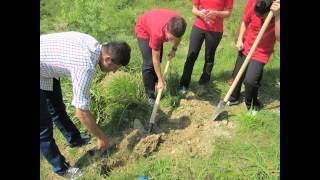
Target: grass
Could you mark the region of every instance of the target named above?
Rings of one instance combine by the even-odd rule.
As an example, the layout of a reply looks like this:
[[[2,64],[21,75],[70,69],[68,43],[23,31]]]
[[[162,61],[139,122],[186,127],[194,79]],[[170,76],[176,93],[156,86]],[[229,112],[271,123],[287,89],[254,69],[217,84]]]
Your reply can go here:
[[[127,128],[129,123],[136,118],[148,119],[152,110],[148,107],[144,92],[141,75],[141,55],[133,32],[135,18],[140,15],[146,10],[156,7],[173,8],[184,16],[188,24],[186,34],[183,38],[168,74],[166,91],[161,103],[161,107],[178,107],[181,98],[178,94],[178,83],[181,76],[188,48],[188,42],[194,17],[191,13],[192,4],[183,0],[146,0],[142,1],[134,0],[96,0],[92,1],[76,0],[72,1],[58,0],[41,0],[41,33],[75,30],[84,32],[94,35],[101,43],[116,39],[125,40],[132,47],[131,61],[127,67],[122,68],[119,73],[105,75],[99,71],[91,87],[91,110],[94,114],[99,125],[109,134],[116,134]],[[118,168],[113,170],[107,179],[136,179],[140,176],[147,175],[156,179],[279,179],[280,171],[280,116],[279,109],[274,110],[265,108],[253,118],[246,115],[244,110],[228,119],[240,125],[234,130],[232,138],[216,138],[212,147],[212,156],[208,158],[195,157],[187,153],[177,157],[166,156],[159,158],[141,158],[136,163],[124,168]],[[231,76],[231,72],[235,62],[237,54],[233,44],[235,35],[240,23],[244,7],[243,4],[235,3],[231,18],[225,19],[224,30],[224,36],[217,50],[212,75],[212,80],[207,87],[219,91],[220,96],[224,96],[229,87],[225,82]],[[280,46],[277,42],[274,53],[266,66],[260,92],[260,100],[267,105],[280,101],[280,89],[279,52]],[[201,75],[204,59],[203,47],[194,66],[190,89],[197,94],[214,104],[213,100],[198,87],[197,82]],[[87,132],[81,126],[79,121],[74,117],[74,108],[71,104],[72,94],[72,85],[69,79],[62,78],[61,83],[64,100],[69,115],[81,132]],[[54,136],[59,147],[65,157],[73,164],[84,154],[84,148],[69,149],[64,147],[65,141],[60,132],[54,128]],[[89,165],[82,179],[103,179],[107,177],[100,175],[100,160]],[[40,155],[40,179],[58,179],[52,172],[51,167],[44,158]],[[166,44],[163,49],[166,54],[170,46]],[[162,63],[163,68],[166,62],[165,57]]]

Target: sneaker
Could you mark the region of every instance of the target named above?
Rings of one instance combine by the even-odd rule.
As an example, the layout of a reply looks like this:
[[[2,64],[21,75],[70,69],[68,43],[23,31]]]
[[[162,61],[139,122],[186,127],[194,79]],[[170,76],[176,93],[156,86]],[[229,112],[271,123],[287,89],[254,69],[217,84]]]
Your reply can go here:
[[[80,147],[89,143],[91,139],[92,138],[88,135],[81,135],[81,139],[80,142],[79,142],[75,144],[69,144],[69,147],[73,148],[76,147]]]
[[[153,98],[148,98],[148,102],[151,107],[153,107],[155,103],[155,99]]]
[[[226,104],[229,106],[237,105],[241,103],[240,102],[239,100],[230,100],[232,101],[228,101]]]
[[[248,115],[253,116],[254,116],[261,110],[261,106],[260,102],[257,102],[256,106],[255,104],[252,109],[248,109]]]
[[[182,87],[179,92],[181,95],[185,95],[187,92],[187,87],[183,86]]]
[[[69,167],[66,171],[62,176],[65,178],[70,179],[76,179],[80,177],[81,175],[82,177],[82,172],[79,168],[75,167]]]
[[[247,115],[252,116],[256,116],[256,114],[257,114],[259,110],[258,110],[254,108],[249,110],[248,109]]]

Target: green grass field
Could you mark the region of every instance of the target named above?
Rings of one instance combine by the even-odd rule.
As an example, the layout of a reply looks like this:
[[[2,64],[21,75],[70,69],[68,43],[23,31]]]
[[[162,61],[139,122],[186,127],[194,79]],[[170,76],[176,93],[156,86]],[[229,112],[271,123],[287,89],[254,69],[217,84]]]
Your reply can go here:
[[[147,106],[147,100],[144,94],[140,67],[142,62],[141,55],[134,34],[134,20],[145,11],[157,7],[174,9],[184,16],[188,24],[187,29],[172,64],[167,82],[167,89],[164,97],[161,101],[161,108],[166,109],[177,110],[182,99],[178,94],[178,82],[181,76],[188,48],[188,42],[194,17],[191,13],[192,6],[191,1],[177,0],[94,0],[90,1],[80,0],[69,1],[61,0],[41,0],[41,33],[68,31],[79,31],[93,35],[99,42],[107,42],[111,40],[126,40],[132,49],[131,60],[128,67],[121,68],[121,72],[114,75],[105,75],[99,72],[96,77],[91,90],[91,110],[97,118],[97,122],[109,136],[117,136],[129,128],[129,124],[135,119],[149,119],[151,112],[151,108]],[[121,168],[114,168],[107,177],[100,173],[102,160],[91,162],[86,162],[87,166],[81,179],[138,179],[138,176],[146,175],[155,179],[191,179],[280,179],[280,50],[280,44],[277,42],[273,56],[265,67],[259,96],[265,108],[254,117],[248,116],[242,106],[233,107],[238,113],[232,115],[229,119],[237,125],[234,129],[228,129],[233,134],[231,138],[219,137],[215,138],[214,143],[207,146],[212,146],[212,151],[209,157],[196,156],[186,153],[175,156],[168,155],[139,158],[133,162],[127,162],[127,165]],[[202,90],[197,83],[202,71],[204,59],[203,47],[194,67],[190,90],[203,100],[215,106],[226,93],[229,87],[225,82],[231,75],[237,55],[233,42],[240,23],[244,7],[244,2],[239,0],[234,2],[234,7],[231,17],[225,20],[224,29],[224,35],[216,53],[211,82]],[[64,146],[65,140],[59,131],[55,129],[54,136],[62,153],[73,166],[78,161],[89,147],[84,147],[72,149]],[[71,105],[72,91],[70,79],[62,78],[62,84],[63,94],[68,113],[81,132],[87,132],[81,126],[79,121],[74,116],[74,109]],[[40,179],[60,179],[52,173],[51,167],[40,154]],[[169,45],[165,45],[163,53],[168,53]],[[213,113],[213,110],[202,116],[207,116]],[[163,58],[163,68],[167,58]],[[88,146],[93,147],[95,141]],[[212,92],[214,97],[207,95]]]

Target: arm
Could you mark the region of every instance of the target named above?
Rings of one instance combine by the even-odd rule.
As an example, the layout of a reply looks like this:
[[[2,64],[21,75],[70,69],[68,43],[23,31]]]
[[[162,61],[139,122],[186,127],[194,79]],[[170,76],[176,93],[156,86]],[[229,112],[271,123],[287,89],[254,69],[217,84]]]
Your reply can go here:
[[[171,50],[168,55],[171,60],[174,56],[175,58],[175,55],[177,48],[181,41],[182,37],[180,38],[175,38],[173,41],[173,45]]]
[[[181,41],[182,37],[178,38],[176,38],[173,42],[172,50],[173,49],[177,49],[177,48]]]
[[[153,66],[156,74],[158,78],[158,83],[157,87],[158,89],[162,89],[164,85],[164,81],[162,77],[160,63],[160,51],[155,51],[157,50],[152,49],[152,56]]]
[[[71,72],[72,81],[73,87],[73,96],[72,105],[76,107],[75,115],[80,121],[83,126],[91,133],[95,136],[97,137],[97,149],[104,151],[107,147],[108,145],[108,141],[102,130],[98,127],[93,116],[92,115],[89,110],[90,98],[90,87],[95,74],[95,69],[89,69],[83,68],[85,69],[75,69],[77,70]]]
[[[240,51],[242,50],[243,46],[243,40],[244,34],[246,30],[246,26],[244,22],[245,21],[242,21],[239,32],[238,38],[236,44],[237,49]]]
[[[208,14],[207,15],[208,19],[209,18],[213,16],[221,17],[222,18],[226,18],[230,16],[232,11],[231,9],[226,9],[222,11],[220,11],[210,10]]]
[[[198,16],[203,19],[205,19],[205,15],[206,16],[204,12],[200,11],[197,6],[198,5],[193,5],[192,12],[194,15]]]
[[[277,41],[280,41],[280,0],[275,0],[272,5],[270,9],[273,13],[275,17],[275,34]]]
[[[80,121],[83,126],[87,129],[88,129],[90,133],[97,137],[97,148],[100,150],[104,150],[106,149],[108,145],[108,141],[106,136],[103,132],[97,125],[95,122],[94,118],[89,110],[82,110],[78,108],[76,108],[75,115]]]
[[[280,41],[280,15],[279,15],[275,17],[275,34],[277,41],[281,42]]]

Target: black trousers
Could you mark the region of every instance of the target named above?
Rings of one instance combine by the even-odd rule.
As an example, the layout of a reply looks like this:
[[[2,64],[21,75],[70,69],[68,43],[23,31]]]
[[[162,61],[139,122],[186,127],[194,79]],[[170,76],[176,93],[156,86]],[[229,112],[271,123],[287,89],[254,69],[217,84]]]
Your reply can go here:
[[[230,98],[230,100],[238,100],[240,96],[241,86],[243,82],[245,86],[245,103],[248,109],[252,106],[258,105],[258,90],[261,85],[260,83],[263,75],[263,69],[265,64],[256,60],[252,59],[250,59],[250,61],[247,67],[247,68],[241,77]],[[234,69],[232,74],[233,78],[235,78],[241,67],[246,57],[240,52],[239,52]]]
[[[196,27],[197,26],[193,26],[192,29],[190,37],[188,54],[187,57],[184,67],[183,74],[180,80],[180,86],[183,86],[188,87],[190,83],[192,73],[194,64],[199,54],[203,42],[205,39],[205,62],[203,68],[203,72],[201,76],[200,80],[205,81],[209,81],[211,76],[211,72],[213,68],[216,49],[220,42],[222,38],[223,33],[221,32],[215,32],[205,31]]]
[[[154,95],[155,89],[155,84],[157,83],[158,79],[153,66],[152,55],[152,50],[149,46],[149,40],[143,39],[138,38],[138,43],[142,56],[143,59],[142,70],[143,81],[145,90],[146,93],[149,98],[155,98],[155,93]],[[163,44],[161,45],[160,56],[160,64],[162,60],[163,50]]]

